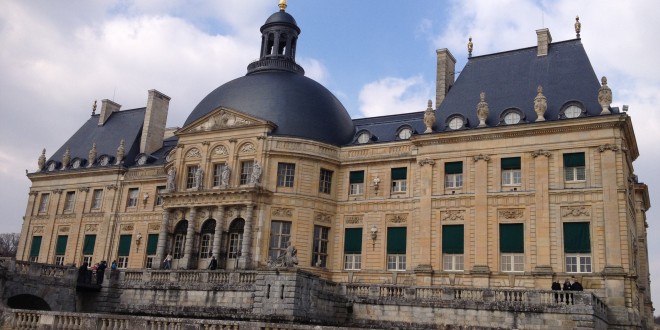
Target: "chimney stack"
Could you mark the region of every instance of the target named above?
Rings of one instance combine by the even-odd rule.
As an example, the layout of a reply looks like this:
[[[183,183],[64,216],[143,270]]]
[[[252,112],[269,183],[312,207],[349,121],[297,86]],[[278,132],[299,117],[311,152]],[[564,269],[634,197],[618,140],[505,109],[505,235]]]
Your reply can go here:
[[[552,41],[552,38],[550,32],[548,28],[544,28],[542,29],[536,30],[537,36],[538,45],[537,50],[537,56],[546,56],[548,55],[549,45]]]
[[[120,111],[121,105],[112,101],[107,99],[103,99],[102,102],[102,106],[99,118],[98,126],[103,126],[108,119],[112,113]]]
[[[170,98],[156,90],[153,89],[148,91],[148,99],[143,126],[140,144],[140,153],[151,154],[162,147],[167,117]]]
[[[455,80],[455,68],[456,60],[449,50],[445,48],[436,50],[437,56],[436,88],[436,110],[440,106],[450,88],[453,84]]]

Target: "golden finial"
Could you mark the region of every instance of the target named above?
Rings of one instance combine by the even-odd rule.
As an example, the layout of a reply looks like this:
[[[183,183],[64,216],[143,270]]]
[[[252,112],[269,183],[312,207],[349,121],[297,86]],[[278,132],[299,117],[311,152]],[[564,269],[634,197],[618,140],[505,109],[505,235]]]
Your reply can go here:
[[[284,12],[287,7],[287,3],[286,0],[279,0],[279,2],[278,6],[280,9],[280,11]]]
[[[576,16],[576,21],[574,25],[575,27],[576,37],[579,38],[580,38],[581,26],[581,24],[579,20],[579,16]]]
[[[97,106],[97,100],[95,100],[93,104],[92,116],[93,115],[95,115],[95,113]]]
[[[472,37],[470,35],[469,40],[469,41],[467,45],[468,49],[468,57],[471,57],[472,55],[473,45],[472,41]]]

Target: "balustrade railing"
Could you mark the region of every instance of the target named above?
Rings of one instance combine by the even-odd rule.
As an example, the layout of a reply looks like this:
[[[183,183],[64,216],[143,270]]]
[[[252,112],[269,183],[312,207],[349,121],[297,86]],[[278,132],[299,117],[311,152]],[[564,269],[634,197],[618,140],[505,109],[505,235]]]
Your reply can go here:
[[[145,283],[143,284],[154,283],[162,284],[165,283],[173,283],[190,284],[194,283],[225,284],[252,285],[256,282],[257,272],[236,270],[232,271],[218,270],[211,271],[205,270],[171,270],[166,271],[160,270],[142,270],[133,269],[129,270],[122,270],[116,275],[120,283],[127,285]]]

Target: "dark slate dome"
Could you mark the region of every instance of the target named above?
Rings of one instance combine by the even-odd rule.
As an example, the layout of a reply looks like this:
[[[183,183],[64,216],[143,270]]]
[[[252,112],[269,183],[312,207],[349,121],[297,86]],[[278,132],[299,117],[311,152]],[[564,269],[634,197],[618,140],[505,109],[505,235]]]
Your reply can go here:
[[[355,130],[353,122],[341,102],[327,89],[315,81],[304,76],[304,70],[295,61],[296,44],[300,31],[293,17],[283,9],[269,17],[265,24],[261,27],[262,37],[261,56],[259,60],[250,64],[246,76],[238,78],[219,87],[206,96],[195,108],[185,122],[186,126],[220,107],[232,109],[272,122],[278,126],[271,132],[274,135],[300,137],[335,145],[345,145],[352,141]]]

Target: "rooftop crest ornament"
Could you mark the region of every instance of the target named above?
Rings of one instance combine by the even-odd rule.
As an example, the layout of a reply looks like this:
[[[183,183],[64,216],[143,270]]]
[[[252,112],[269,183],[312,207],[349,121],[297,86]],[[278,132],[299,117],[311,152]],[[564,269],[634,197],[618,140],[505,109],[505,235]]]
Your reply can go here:
[[[96,110],[97,106],[97,100],[95,100],[93,104],[92,115],[95,115]]]
[[[472,55],[473,47],[472,38],[470,35],[469,40],[467,45],[468,51],[468,57],[471,57]]]
[[[609,109],[612,102],[612,93],[611,89],[607,86],[607,79],[604,75],[601,80],[602,85],[599,89],[598,94],[598,101],[602,108],[601,115],[609,114],[611,113]]]
[[[488,104],[485,100],[486,96],[485,92],[482,91],[480,94],[480,101],[477,105],[477,115],[479,120],[479,124],[478,127],[486,127],[486,123],[485,122],[487,118],[489,113],[489,109]]]
[[[62,159],[62,170],[65,170],[67,166],[68,166],[71,159],[69,146],[67,148]]]
[[[46,150],[45,147],[42,151],[42,152],[38,159],[38,169],[41,170],[44,168],[46,162],[46,158],[45,154]]]
[[[537,119],[536,120],[537,122],[545,120],[544,115],[547,109],[547,99],[543,94],[543,89],[541,85],[540,84],[537,88],[537,93],[538,93],[534,100],[534,109],[537,115]]]
[[[88,167],[91,167],[95,161],[97,156],[96,143],[93,143],[92,147],[89,152],[88,155]]]
[[[287,3],[286,0],[280,0],[278,6],[280,9],[280,11],[284,12],[287,7]]]
[[[579,20],[579,16],[576,16],[576,21],[574,25],[575,27],[576,37],[579,38],[580,38],[581,26],[581,24]]]
[[[434,110],[432,108],[432,101],[428,100],[427,108],[424,113],[424,123],[427,129],[423,132],[426,133],[432,133],[432,127],[435,122],[436,119]]]

